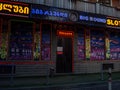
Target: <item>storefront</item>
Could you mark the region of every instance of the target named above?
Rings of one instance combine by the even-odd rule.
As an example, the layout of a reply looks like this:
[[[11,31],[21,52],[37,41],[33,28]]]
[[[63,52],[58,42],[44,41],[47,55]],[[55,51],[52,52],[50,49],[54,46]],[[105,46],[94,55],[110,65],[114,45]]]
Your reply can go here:
[[[21,76],[46,75],[50,68],[54,69],[56,74],[63,73],[71,73],[75,74],[86,73],[96,73],[101,71],[102,64],[113,64],[114,68],[114,71],[119,71],[120,46],[119,45],[120,41],[119,28],[119,19],[111,18],[107,16],[77,11],[58,8],[54,7],[50,7],[42,5],[24,3],[12,2],[6,2],[2,1],[0,4],[0,68],[2,65],[2,71],[0,73],[4,73],[8,72],[7,65],[14,65],[16,76]]]

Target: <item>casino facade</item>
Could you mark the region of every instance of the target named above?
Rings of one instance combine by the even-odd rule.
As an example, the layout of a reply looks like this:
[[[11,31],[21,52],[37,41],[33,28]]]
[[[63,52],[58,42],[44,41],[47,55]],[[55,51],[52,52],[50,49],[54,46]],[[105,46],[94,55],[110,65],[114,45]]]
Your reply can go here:
[[[120,71],[120,30],[119,32],[120,26],[120,20],[119,18],[103,15],[92,13],[85,12],[74,10],[60,8],[37,4],[25,3],[20,2],[8,1],[1,0],[0,3],[0,65],[1,69],[0,73],[9,73],[12,71],[12,67],[14,67],[14,73],[18,76],[40,76],[46,75],[50,68],[54,69],[56,75],[59,74],[73,74],[96,73],[100,73],[102,69],[107,69],[111,66],[113,72],[117,72]]]

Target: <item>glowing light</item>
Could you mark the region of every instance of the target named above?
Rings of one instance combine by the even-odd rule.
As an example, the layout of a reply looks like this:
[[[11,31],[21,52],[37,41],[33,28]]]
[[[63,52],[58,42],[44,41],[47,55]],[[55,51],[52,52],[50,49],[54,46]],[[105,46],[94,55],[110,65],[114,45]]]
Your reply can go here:
[[[107,23],[106,21],[107,25],[112,26],[116,26],[116,27],[120,26],[120,20],[116,19],[107,19]]]
[[[73,37],[73,32],[71,31],[63,31],[59,30],[57,32],[59,37],[60,36],[64,36],[69,37]]]
[[[15,14],[20,15],[29,15],[30,11],[29,13],[29,7],[28,6],[20,5],[12,3],[8,3],[0,2],[0,13],[10,14],[17,15]]]
[[[38,9],[33,8],[31,13],[34,15],[35,14],[36,15],[40,15],[49,16],[60,17],[67,18],[68,16],[69,15],[65,12],[56,11],[52,10],[46,10],[40,9],[36,8]]]

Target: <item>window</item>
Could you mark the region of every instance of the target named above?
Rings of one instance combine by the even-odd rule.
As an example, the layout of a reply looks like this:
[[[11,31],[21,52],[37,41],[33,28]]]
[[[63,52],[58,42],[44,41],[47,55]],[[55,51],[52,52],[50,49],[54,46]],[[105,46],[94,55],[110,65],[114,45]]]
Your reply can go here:
[[[51,42],[50,44],[51,40],[51,24],[42,24],[42,28],[41,31],[42,29],[41,33],[42,32],[41,36],[42,34],[41,47],[41,54],[42,52],[41,59],[44,60],[50,60],[51,54]]]
[[[40,58],[41,44],[40,43],[41,39],[40,36],[41,38],[40,28],[39,24],[34,25],[36,26],[36,28],[34,34],[34,60],[38,61]]]
[[[104,32],[99,30],[100,31],[96,30],[91,30],[91,34],[90,39],[91,37],[90,43],[91,41],[91,52],[90,59],[93,60],[104,60],[105,58],[105,41],[104,34],[105,36]]]
[[[4,19],[5,20],[0,19],[0,60],[6,60],[7,59],[7,55],[8,43],[8,20]]]
[[[111,5],[111,0],[98,0],[99,3],[106,5]]]
[[[110,32],[110,39],[109,37],[110,41],[110,59],[113,60],[119,60],[120,58],[120,32]]]
[[[9,49],[9,59],[12,60],[32,60],[33,58],[33,23],[29,22],[17,21],[11,21],[11,29],[10,34]]]
[[[90,31],[91,30],[87,29],[85,31],[85,48],[86,60],[90,60]]]
[[[85,42],[84,31],[85,30],[82,29],[78,30],[78,38],[77,43],[78,53],[78,57],[80,60],[84,60],[85,58]]]

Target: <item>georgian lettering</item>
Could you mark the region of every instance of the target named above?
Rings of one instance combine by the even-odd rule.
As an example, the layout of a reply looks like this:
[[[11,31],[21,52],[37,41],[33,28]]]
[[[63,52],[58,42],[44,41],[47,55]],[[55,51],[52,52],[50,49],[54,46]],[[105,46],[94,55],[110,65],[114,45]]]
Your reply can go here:
[[[30,11],[29,13],[29,7],[21,4],[22,5],[11,3],[7,3],[1,2],[0,5],[0,12],[2,13],[16,15],[16,14],[19,15],[29,15]]]
[[[50,10],[37,9],[33,8],[31,13],[34,15],[36,14],[37,15],[49,16],[60,17],[67,18],[68,16],[69,15],[65,12],[55,11],[53,10],[54,11]]]

